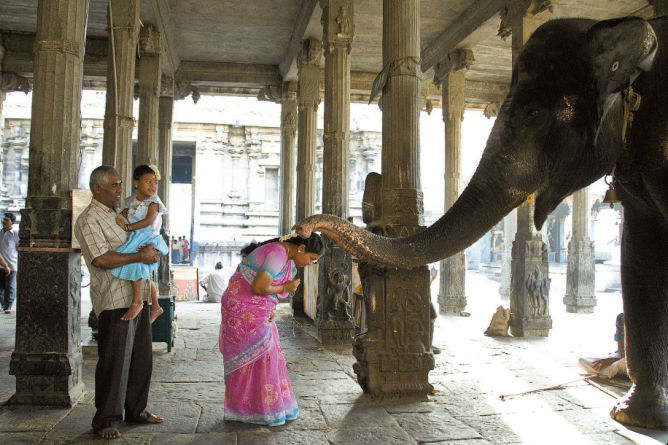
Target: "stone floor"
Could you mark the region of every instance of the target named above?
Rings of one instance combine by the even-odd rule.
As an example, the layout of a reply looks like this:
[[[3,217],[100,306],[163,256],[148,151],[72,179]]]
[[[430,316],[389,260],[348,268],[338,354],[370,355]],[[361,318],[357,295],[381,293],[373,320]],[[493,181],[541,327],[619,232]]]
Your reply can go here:
[[[615,399],[581,380],[582,374],[576,365],[578,356],[594,356],[613,352],[614,320],[622,305],[619,293],[599,293],[596,314],[567,314],[562,303],[565,281],[563,268],[552,267],[551,311],[554,326],[548,338],[492,338],[482,335],[496,306],[509,303],[498,298],[498,284],[483,273],[467,273],[468,317],[439,316],[434,343],[443,349],[429,378],[436,390],[425,402],[376,405],[363,394],[355,380],[350,346],[324,348],[313,338],[304,320],[293,320],[286,305],[282,305],[277,320],[283,349],[301,410],[298,420],[274,428],[223,421],[224,390],[222,361],[217,346],[218,304],[176,302],[179,327],[175,348],[168,354],[165,344],[155,343],[153,378],[149,409],[167,419],[163,425],[145,426],[121,425],[122,438],[114,443],[195,444],[399,444],[431,443],[464,445],[511,444],[666,444],[668,432],[629,429],[611,420],[607,414]],[[94,358],[85,358],[84,375],[87,391],[73,409],[40,409],[0,406],[0,443],[39,443],[48,444],[105,442],[92,434]],[[14,343],[15,314],[0,317],[0,402],[6,401],[14,390],[14,377],[7,374]],[[563,388],[500,400],[500,395],[516,393],[572,381]],[[90,302],[83,294],[84,325]],[[622,394],[619,388],[606,386],[607,390]],[[433,290],[434,300],[438,290],[436,280]],[[90,333],[84,328],[84,339]]]

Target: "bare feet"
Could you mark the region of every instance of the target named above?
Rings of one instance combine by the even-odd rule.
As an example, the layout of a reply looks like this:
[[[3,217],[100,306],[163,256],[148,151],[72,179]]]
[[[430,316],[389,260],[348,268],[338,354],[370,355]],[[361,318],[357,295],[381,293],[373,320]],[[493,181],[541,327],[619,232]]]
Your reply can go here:
[[[134,319],[142,310],[142,304],[140,303],[133,303],[123,316],[120,319],[126,321]]]
[[[97,433],[101,438],[106,439],[113,439],[120,438],[121,436],[120,432],[118,431],[116,427],[109,427],[98,430]]]
[[[162,308],[159,306],[155,309],[151,309],[150,314],[150,323],[152,323],[164,312]]]
[[[147,418],[146,419],[146,423],[157,423],[155,424],[163,423],[164,421],[164,419],[160,417],[153,415],[149,413]]]
[[[126,422],[130,423],[149,424],[156,424],[163,423],[164,419],[160,417],[151,414],[147,411],[145,411],[140,414],[138,418],[134,419],[126,419]]]

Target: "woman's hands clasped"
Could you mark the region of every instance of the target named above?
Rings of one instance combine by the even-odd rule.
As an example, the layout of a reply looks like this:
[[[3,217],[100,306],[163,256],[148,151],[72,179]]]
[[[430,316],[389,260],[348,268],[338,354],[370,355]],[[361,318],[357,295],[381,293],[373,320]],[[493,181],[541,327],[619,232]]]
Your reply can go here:
[[[295,292],[298,287],[299,287],[301,280],[299,279],[294,279],[296,280],[291,280],[287,282],[283,285],[284,289],[284,292],[286,292],[290,293]]]

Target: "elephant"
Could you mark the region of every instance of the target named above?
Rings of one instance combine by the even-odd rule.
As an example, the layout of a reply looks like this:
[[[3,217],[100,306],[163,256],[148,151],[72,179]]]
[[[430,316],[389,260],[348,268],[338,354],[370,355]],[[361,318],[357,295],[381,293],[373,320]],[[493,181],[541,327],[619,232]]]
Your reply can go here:
[[[624,210],[621,250],[622,295],[626,325],[627,363],[632,385],[628,393],[612,408],[611,416],[621,423],[650,428],[668,428],[668,154],[668,16],[647,20],[629,17],[600,21],[579,18],[550,20],[536,30],[523,48],[513,68],[510,90],[501,107],[478,166],[470,182],[447,212],[432,225],[413,235],[401,238],[379,236],[331,215],[314,215],[299,222],[293,227],[302,237],[318,230],[361,260],[385,267],[412,268],[448,257],[466,248],[489,230],[508,213],[533,195],[535,206],[533,217],[535,228],[540,229],[551,211],[567,196],[607,174],[614,174],[614,185]],[[640,94],[640,106],[634,112],[633,103]]]

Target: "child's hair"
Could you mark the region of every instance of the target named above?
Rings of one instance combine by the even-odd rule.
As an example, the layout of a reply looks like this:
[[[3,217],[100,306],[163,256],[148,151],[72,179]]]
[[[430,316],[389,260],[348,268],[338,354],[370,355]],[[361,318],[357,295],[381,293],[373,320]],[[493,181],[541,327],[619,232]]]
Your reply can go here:
[[[281,241],[291,243],[298,246],[304,244],[306,252],[322,255],[325,249],[325,245],[321,236],[314,231],[309,238],[305,239],[295,234],[289,237],[275,238],[258,243],[252,243],[241,249],[240,254],[245,257],[250,254],[252,251],[261,246],[268,243]]]
[[[136,167],[133,172],[133,180],[140,180],[141,177],[145,174],[149,173],[155,175],[155,171],[147,165],[143,164]]]

